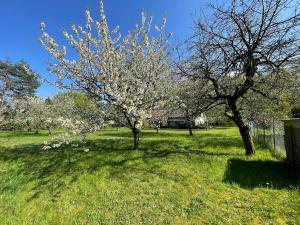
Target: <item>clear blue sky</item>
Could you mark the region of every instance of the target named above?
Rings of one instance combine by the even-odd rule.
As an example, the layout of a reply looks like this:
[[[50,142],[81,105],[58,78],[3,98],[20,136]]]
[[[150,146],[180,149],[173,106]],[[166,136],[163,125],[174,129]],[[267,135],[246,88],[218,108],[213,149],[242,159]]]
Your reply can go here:
[[[61,28],[69,28],[71,24],[85,24],[85,16],[84,12],[87,7],[91,9],[93,18],[99,18],[99,0],[29,0],[25,1],[15,0],[1,0],[0,37],[0,60],[8,58],[15,62],[22,59],[28,62],[32,68],[42,76],[51,79],[54,75],[49,74],[46,69],[48,61],[50,57],[41,46],[38,40],[40,33],[39,25],[41,21],[46,22],[47,30],[60,44],[64,40],[61,32]],[[108,20],[111,27],[119,25],[122,32],[126,32],[134,27],[134,24],[140,21],[140,13],[141,9],[154,16],[154,22],[159,23],[165,13],[168,19],[167,29],[175,34],[171,40],[175,43],[183,40],[189,36],[192,32],[192,15],[205,5],[204,1],[194,0],[104,0],[105,9]],[[38,95],[42,97],[51,96],[59,90],[51,85],[43,84],[38,90]]]

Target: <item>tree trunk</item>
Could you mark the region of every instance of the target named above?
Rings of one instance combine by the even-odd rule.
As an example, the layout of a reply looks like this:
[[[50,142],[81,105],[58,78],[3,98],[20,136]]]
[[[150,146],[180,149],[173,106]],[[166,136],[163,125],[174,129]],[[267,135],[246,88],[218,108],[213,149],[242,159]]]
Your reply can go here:
[[[234,115],[230,115],[226,114],[230,119],[234,121],[237,126],[238,126],[240,134],[242,138],[245,150],[246,155],[254,155],[255,153],[255,148],[252,137],[250,133],[250,128],[244,122],[242,118],[242,116],[239,110],[236,105],[236,102],[228,102],[228,104],[233,114]]]
[[[266,130],[264,126],[263,129],[263,134],[264,142],[264,146],[266,146],[267,145],[266,140]]]
[[[240,125],[237,124],[239,128],[240,133],[242,137],[244,145],[246,151],[246,155],[254,155],[255,153],[255,149],[251,134],[250,135],[250,130],[248,126],[244,124],[240,124]]]
[[[156,129],[156,134],[158,134],[159,130],[158,126]]]
[[[139,136],[140,132],[139,129],[135,128],[132,128],[132,131],[134,139],[134,143],[133,148],[134,150],[138,150],[139,149],[140,139],[139,141]]]
[[[192,128],[192,126],[190,122],[188,125],[189,133],[189,135],[192,136],[193,135]]]
[[[273,137],[273,145],[274,151],[276,148],[276,140],[275,125],[275,121],[274,116],[272,122]]]

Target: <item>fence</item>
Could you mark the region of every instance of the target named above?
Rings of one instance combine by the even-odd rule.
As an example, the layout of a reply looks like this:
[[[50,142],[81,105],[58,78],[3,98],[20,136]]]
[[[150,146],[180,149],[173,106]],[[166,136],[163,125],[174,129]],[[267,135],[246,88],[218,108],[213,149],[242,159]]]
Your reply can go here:
[[[273,120],[272,124],[268,127],[262,127],[250,122],[251,132],[255,142],[264,147],[269,149],[274,155],[279,157],[281,158],[285,158],[286,156],[285,144],[284,133],[284,125],[282,121],[279,121]]]
[[[300,119],[290,119],[292,120],[287,120],[284,122],[285,134],[285,138],[287,153],[287,164],[291,171],[293,175],[296,175],[296,177],[300,175]]]

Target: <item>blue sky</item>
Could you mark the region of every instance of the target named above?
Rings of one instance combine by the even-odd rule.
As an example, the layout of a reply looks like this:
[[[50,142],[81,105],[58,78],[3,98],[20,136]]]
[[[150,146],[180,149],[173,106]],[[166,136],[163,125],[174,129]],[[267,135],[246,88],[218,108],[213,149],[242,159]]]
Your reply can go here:
[[[47,24],[47,32],[54,36],[59,43],[63,43],[63,37],[61,33],[61,28],[69,28],[71,24],[84,24],[85,20],[85,16],[84,11],[87,7],[91,9],[93,18],[99,18],[99,0],[29,0],[25,1],[15,0],[1,0],[0,37],[0,60],[8,58],[14,62],[18,61],[23,59],[29,63],[31,67],[43,77],[50,78],[54,76],[47,72],[47,62],[50,58],[37,40],[40,34],[39,25],[42,20]],[[140,13],[141,9],[145,10],[147,14],[154,15],[154,23],[160,23],[162,18],[166,13],[168,19],[167,26],[168,31],[172,31],[174,35],[171,41],[175,43],[179,42],[187,38],[192,32],[192,28],[193,24],[192,15],[205,6],[204,1],[194,0],[104,0],[105,9],[109,24],[112,27],[119,25],[122,32],[126,32],[134,27],[134,24],[140,21]],[[38,90],[38,96],[44,97],[51,96],[59,90],[51,85],[43,84]]]

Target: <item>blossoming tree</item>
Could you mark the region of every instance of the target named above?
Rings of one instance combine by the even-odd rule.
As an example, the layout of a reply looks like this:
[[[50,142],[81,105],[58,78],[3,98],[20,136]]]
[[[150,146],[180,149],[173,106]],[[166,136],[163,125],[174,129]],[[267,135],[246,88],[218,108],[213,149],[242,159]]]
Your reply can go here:
[[[49,119],[49,112],[50,108],[49,107],[45,102],[45,100],[38,97],[32,96],[28,97],[25,97],[16,101],[16,114],[15,121],[19,124],[24,124],[21,126],[29,128],[27,129],[29,130],[34,129],[37,135],[40,129],[42,129],[46,128],[46,124]]]
[[[63,145],[69,144],[75,141],[80,142],[84,142],[87,134],[94,132],[102,127],[104,123],[104,115],[100,107],[98,107],[94,101],[83,94],[78,92],[66,92],[57,94],[52,98],[50,100],[50,112],[44,124],[48,127],[59,127],[65,131],[54,136],[52,141],[48,143],[44,146],[44,149],[59,147]]]
[[[145,13],[142,12],[140,25],[136,25],[133,31],[128,33],[125,37],[122,38],[117,26],[112,32],[109,28],[104,12],[103,1],[101,1],[100,21],[94,21],[90,15],[90,11],[86,9],[86,23],[85,28],[73,24],[71,33],[63,31],[64,36],[77,55],[76,60],[71,60],[67,59],[67,51],[65,46],[59,47],[56,41],[45,32],[45,24],[41,22],[41,28],[43,31],[40,41],[45,48],[54,58],[56,62],[50,63],[50,71],[56,74],[56,84],[61,87],[82,91],[100,102],[104,102],[115,107],[118,112],[125,118],[126,126],[131,129],[134,139],[134,149],[138,149],[139,145],[139,135],[143,120],[150,116],[151,111],[167,98],[169,92],[168,79],[171,74],[169,64],[170,58],[168,44],[168,40],[171,34],[165,35],[166,18],[164,18],[161,27],[155,25],[156,35],[153,35],[152,29],[152,16],[147,20]]]

